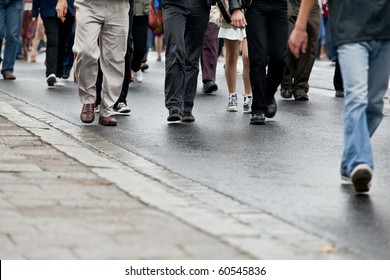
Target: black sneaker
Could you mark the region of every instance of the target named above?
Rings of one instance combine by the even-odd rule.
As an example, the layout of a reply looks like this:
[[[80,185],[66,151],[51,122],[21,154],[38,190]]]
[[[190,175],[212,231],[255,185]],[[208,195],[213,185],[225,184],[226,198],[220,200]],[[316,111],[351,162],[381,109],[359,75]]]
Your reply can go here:
[[[182,116],[182,120],[180,121],[185,122],[193,122],[195,121],[195,117],[193,116],[192,112],[188,111],[184,111]]]
[[[181,112],[178,110],[172,110],[172,112],[171,110],[167,119],[167,121],[172,122],[177,121],[181,121],[182,119]]]
[[[272,118],[276,115],[277,109],[277,105],[275,97],[274,97],[269,101],[267,102],[266,109],[265,117],[268,118]]]
[[[261,113],[257,114],[258,113],[254,113],[251,118],[250,120],[250,124],[257,125],[261,125],[265,124],[265,115]]]

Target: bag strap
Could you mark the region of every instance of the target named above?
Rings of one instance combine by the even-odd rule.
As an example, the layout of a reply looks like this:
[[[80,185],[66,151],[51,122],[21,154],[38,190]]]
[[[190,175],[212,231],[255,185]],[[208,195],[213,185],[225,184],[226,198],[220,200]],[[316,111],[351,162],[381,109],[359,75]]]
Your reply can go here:
[[[225,21],[229,24],[231,23],[231,19],[223,4],[221,0],[216,0],[218,6],[223,17]]]

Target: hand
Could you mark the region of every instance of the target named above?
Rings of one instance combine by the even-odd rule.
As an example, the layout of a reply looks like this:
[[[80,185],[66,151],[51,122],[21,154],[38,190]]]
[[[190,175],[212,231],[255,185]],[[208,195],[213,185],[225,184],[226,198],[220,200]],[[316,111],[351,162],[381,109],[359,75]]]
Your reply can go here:
[[[36,17],[32,17],[32,21],[36,21],[37,18]]]
[[[291,53],[297,58],[299,57],[300,53],[300,52],[305,53],[306,53],[307,48],[308,36],[306,30],[295,27],[290,36],[288,43]]]
[[[58,0],[56,8],[57,16],[63,23],[64,23],[68,8],[67,1],[68,0]]]
[[[232,21],[231,24],[233,27],[242,28],[244,28],[247,24],[244,14],[240,9],[237,9],[233,11],[231,18]]]

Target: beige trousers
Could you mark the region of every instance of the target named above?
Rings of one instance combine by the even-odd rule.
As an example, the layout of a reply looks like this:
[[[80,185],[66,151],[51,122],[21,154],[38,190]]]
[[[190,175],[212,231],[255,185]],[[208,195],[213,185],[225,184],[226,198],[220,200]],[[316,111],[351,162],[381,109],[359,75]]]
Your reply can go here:
[[[76,32],[73,50],[76,54],[75,65],[75,72],[79,85],[79,96],[82,104],[88,104],[95,103],[96,97],[96,82],[98,70],[98,59],[100,59],[100,63],[103,74],[103,80],[101,98],[102,98],[100,114],[105,117],[113,114],[113,106],[119,97],[124,77],[124,71],[125,63],[124,59],[127,46],[128,27],[129,21],[128,17],[129,7],[129,0],[75,0],[76,12]]]

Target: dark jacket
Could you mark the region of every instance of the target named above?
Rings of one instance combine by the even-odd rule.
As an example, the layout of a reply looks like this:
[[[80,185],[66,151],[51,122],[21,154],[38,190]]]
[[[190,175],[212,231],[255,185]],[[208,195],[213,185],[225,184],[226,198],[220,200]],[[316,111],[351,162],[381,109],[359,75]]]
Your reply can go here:
[[[331,22],[332,34],[335,46],[346,43],[353,43],[374,40],[390,40],[390,0],[329,0],[329,13]]]
[[[57,0],[33,0],[32,18],[33,17],[38,17],[39,12],[40,13],[42,18],[47,17],[57,17],[57,13],[55,9],[57,4]],[[73,17],[74,15],[74,0],[67,0],[68,6],[68,13],[70,13]]]

